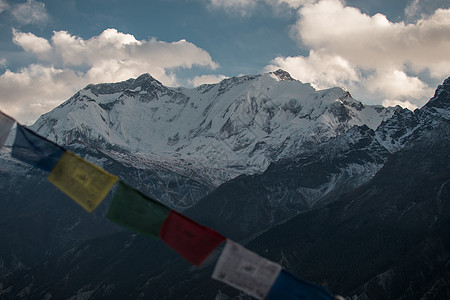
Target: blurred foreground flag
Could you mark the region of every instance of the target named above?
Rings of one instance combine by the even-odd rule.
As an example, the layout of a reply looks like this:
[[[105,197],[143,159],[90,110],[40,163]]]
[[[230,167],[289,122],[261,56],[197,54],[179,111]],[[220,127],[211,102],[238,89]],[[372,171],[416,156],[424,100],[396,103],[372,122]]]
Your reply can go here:
[[[217,262],[212,275],[212,278],[223,282],[252,296],[258,299],[264,299],[271,288],[281,270],[281,266],[260,256],[232,241],[228,238],[226,244]]]
[[[320,300],[331,300],[336,299],[329,291],[322,287],[305,281],[297,278],[294,276],[283,270],[282,270],[269,293],[267,299],[270,300],[292,300],[296,299],[313,300],[317,299]]]
[[[79,204],[90,213],[98,206],[114,185],[118,178],[106,172],[100,168],[92,164],[77,156],[69,151],[66,151],[48,176],[47,179],[53,184]]]
[[[189,262],[194,265],[199,266],[221,242],[225,240],[225,238],[214,230],[199,224],[192,220],[172,210],[160,230],[160,236],[166,244],[176,251]]]
[[[161,203],[149,198],[138,191],[133,189],[120,181],[114,194],[112,202],[107,213],[107,218],[123,226],[148,236],[158,238],[160,229],[169,214],[171,210]]]
[[[15,120],[6,115],[0,111],[0,149],[1,149],[12,127],[15,122]]]
[[[58,162],[65,151],[65,149],[58,145],[40,136],[22,125],[18,124],[17,127],[15,140],[12,149],[11,156],[47,171],[51,171]]]

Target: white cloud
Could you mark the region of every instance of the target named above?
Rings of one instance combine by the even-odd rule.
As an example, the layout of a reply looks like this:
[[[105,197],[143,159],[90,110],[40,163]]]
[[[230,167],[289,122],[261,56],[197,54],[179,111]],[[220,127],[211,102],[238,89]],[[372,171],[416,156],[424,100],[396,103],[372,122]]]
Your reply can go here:
[[[341,57],[330,55],[323,51],[317,51],[311,50],[308,57],[299,56],[295,57],[278,57],[273,60],[271,65],[265,68],[269,71],[272,71],[281,68],[287,71],[295,78],[303,82],[312,83],[319,88],[327,88],[331,86],[351,86],[352,84],[360,79],[356,68],[348,61]]]
[[[426,73],[438,81],[450,75],[450,22],[450,9],[438,9],[430,15],[422,17],[414,23],[390,22],[385,15],[377,14],[370,16],[353,7],[347,6],[340,0],[322,0],[301,7],[298,11],[298,21],[293,27],[293,37],[303,46],[311,49],[309,56],[287,57],[276,57],[268,68],[283,68],[290,72],[292,76],[302,81],[310,82],[322,88],[338,85],[357,91],[358,96],[365,98],[394,101],[407,104],[405,100],[409,98],[413,105],[423,104],[424,100],[432,96],[433,89],[426,85],[420,75]],[[413,1],[410,5],[410,13],[417,13],[415,6],[419,2]]]
[[[195,76],[194,79],[190,80],[189,79],[189,84],[190,84],[195,87],[199,86],[203,84],[214,84],[219,82],[229,77],[222,75],[203,75],[201,76]]]
[[[285,4],[292,8],[296,9],[302,6],[309,4],[315,3],[319,0],[267,0],[265,1],[273,4],[271,5],[280,5]]]
[[[6,10],[7,10],[9,6],[6,2],[7,1],[1,0],[0,1],[0,13],[1,13]]]
[[[415,104],[411,103],[412,102],[405,100],[406,101],[394,100],[385,99],[384,101],[383,99],[382,105],[386,107],[392,106],[393,107],[397,106],[397,105],[410,110],[411,111],[413,111],[419,107]]]
[[[35,64],[15,72],[7,70],[0,77],[0,89],[2,92],[2,98],[0,104],[0,110],[12,116],[21,122],[29,123],[37,118],[41,114],[50,110],[62,102],[62,100],[68,99],[74,92],[82,86],[87,84],[86,80],[71,70],[67,69],[56,69],[52,67],[46,67]]]
[[[175,74],[176,68],[190,68],[194,66],[198,66],[215,69],[219,66],[212,59],[208,52],[185,40],[170,43],[154,39],[146,40],[138,40],[132,35],[119,32],[115,29],[107,29],[97,36],[87,39],[71,35],[65,31],[55,31],[50,41],[30,33],[24,33],[13,29],[13,41],[27,52],[35,55],[38,61],[33,65],[16,72],[8,70],[0,77],[0,89],[6,97],[2,97],[1,104],[5,111],[14,110],[11,114],[16,117],[18,112],[23,121],[29,122],[56,105],[65,100],[88,83],[117,82],[148,73],[166,85],[173,86],[177,85],[177,79]],[[72,69],[85,70],[84,72],[76,72]],[[29,110],[33,106],[33,112],[22,113]]]
[[[405,16],[409,19],[411,19],[416,16],[420,8],[419,5],[419,0],[412,0],[405,9]]]
[[[115,29],[107,29],[99,35],[86,40],[80,37],[71,35],[66,31],[55,31],[50,42],[44,38],[38,37],[31,33],[24,33],[13,30],[13,36],[14,42],[26,51],[34,54],[44,63],[61,67],[85,67],[89,70],[86,72],[87,80],[92,83],[124,80],[148,72],[163,83],[167,85],[175,85],[176,81],[173,75],[168,74],[169,70],[176,68],[190,68],[195,65],[214,69],[219,66],[212,59],[208,52],[185,40],[170,43],[153,39],[139,41],[132,35],[119,32]]]
[[[427,85],[422,77],[425,74],[436,82],[450,75],[450,17],[449,0],[410,0],[405,9],[405,18],[410,23],[390,21],[384,14],[367,15],[357,8],[345,5],[345,0],[209,0],[210,6],[231,11],[240,11],[241,15],[252,14],[259,5],[269,5],[277,9],[284,6],[293,9],[298,9],[298,20],[292,27],[292,36],[302,48],[310,48],[309,56],[286,57],[278,56],[265,69],[270,70],[282,68],[290,72],[293,77],[305,82],[309,82],[320,88],[343,85],[360,97],[381,102],[386,99],[407,105],[404,98],[408,97],[417,104],[423,104],[434,88]]]
[[[415,22],[426,17],[432,15],[439,8],[450,8],[450,2],[447,0],[410,0],[409,4],[404,9],[405,18],[407,22]]]
[[[42,53],[46,53],[50,51],[51,49],[50,43],[44,38],[38,37],[31,33],[25,33],[16,31],[18,30],[13,29],[13,42],[18,45],[22,47],[25,51],[33,52],[38,55]]]
[[[236,8],[253,7],[256,5],[259,0],[210,0],[210,4],[214,7],[221,8]]]
[[[345,6],[338,0],[323,0],[316,4],[303,7],[299,12],[299,20],[295,27],[298,39],[303,43],[313,49],[325,49],[331,55],[338,55],[363,68],[377,68],[383,66],[391,65],[401,68],[405,63],[409,63],[415,67],[425,69],[449,60],[450,44],[450,10],[439,9],[432,16],[419,20],[414,24],[396,23],[390,22],[382,13],[371,16],[364,14],[357,8]]]
[[[216,9],[223,9],[228,12],[238,13],[243,16],[245,16],[253,13],[255,9],[260,5],[264,4],[269,5],[277,10],[282,6],[286,6],[292,9],[296,9],[304,5],[314,3],[319,0],[208,0],[210,7]]]
[[[130,56],[133,49],[125,47],[132,45],[140,46],[147,41],[141,42],[137,41],[133,35],[121,33],[114,29],[106,29],[98,36],[93,37],[88,40],[84,40],[83,38],[71,35],[66,31],[55,31],[51,39],[54,52],[62,61],[66,65],[76,66],[84,64],[93,65],[101,61],[116,58],[119,60],[124,59]]]
[[[243,16],[250,14],[260,0],[209,0],[209,6],[214,9],[223,9],[227,11],[228,12],[235,12]]]
[[[28,2],[16,5],[11,9],[11,13],[16,20],[20,23],[24,25],[31,24],[44,24],[49,20],[49,16],[45,7],[45,4],[34,0],[26,0]]]
[[[406,73],[400,70],[392,69],[394,70],[386,70],[378,72],[375,76],[368,79],[366,85],[369,91],[381,94],[389,98],[399,99],[410,98],[420,98],[431,97],[434,89],[431,89],[417,77],[408,76]]]

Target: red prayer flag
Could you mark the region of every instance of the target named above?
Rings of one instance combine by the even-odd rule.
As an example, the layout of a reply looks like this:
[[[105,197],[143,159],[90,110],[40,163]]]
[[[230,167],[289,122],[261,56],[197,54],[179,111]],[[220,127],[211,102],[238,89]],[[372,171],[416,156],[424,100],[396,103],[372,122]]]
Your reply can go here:
[[[160,236],[163,241],[193,265],[199,266],[220,243],[226,239],[214,230],[199,224],[192,220],[172,210],[162,226],[160,232]]]

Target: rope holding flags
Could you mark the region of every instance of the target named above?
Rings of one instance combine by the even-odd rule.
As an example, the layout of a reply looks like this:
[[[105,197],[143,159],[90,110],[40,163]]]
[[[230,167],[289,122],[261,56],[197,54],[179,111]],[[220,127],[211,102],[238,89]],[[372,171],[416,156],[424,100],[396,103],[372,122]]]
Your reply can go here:
[[[286,271],[278,264],[268,260],[224,237],[211,228],[201,225],[155,200],[130,187],[115,176],[92,164],[64,148],[48,140],[17,122],[16,136],[12,147],[11,156],[48,172],[48,180],[87,211],[92,212],[103,200],[116,184],[117,185],[106,216],[110,220],[127,228],[153,238],[160,238],[181,256],[195,266],[200,266],[221,243],[226,243],[217,261],[212,275],[213,279],[223,282],[258,299],[280,300],[289,299],[319,299],[326,300],[339,299],[339,296],[333,296],[328,290],[297,278]],[[16,121],[0,111],[0,148],[2,147],[12,127]]]

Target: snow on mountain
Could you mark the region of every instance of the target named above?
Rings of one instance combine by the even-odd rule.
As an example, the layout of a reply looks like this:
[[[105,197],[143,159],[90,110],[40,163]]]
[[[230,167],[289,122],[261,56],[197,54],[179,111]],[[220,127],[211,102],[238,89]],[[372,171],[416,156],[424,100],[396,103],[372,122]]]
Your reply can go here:
[[[335,88],[321,91],[293,79],[285,72],[280,70],[272,73],[231,78],[214,85],[204,85],[193,89],[165,87],[147,74],[120,83],[89,85],[63,104],[40,118],[31,128],[107,170],[139,190],[234,240],[246,242],[256,238],[249,246],[304,278],[316,282],[329,282],[334,291],[349,295],[382,291],[392,296],[394,291],[411,291],[411,283],[424,291],[442,291],[448,275],[448,211],[449,178],[448,173],[450,77],[438,88],[434,97],[423,107],[413,112],[396,107],[366,106],[352,98],[346,90]],[[10,157],[10,147],[4,147],[0,152],[0,212],[0,294],[10,296],[25,295],[29,298],[77,298],[89,295],[106,299],[151,295],[157,298],[195,295],[200,291],[208,298],[214,297],[221,288],[210,281],[209,270],[202,279],[184,264],[178,266],[171,252],[150,240],[128,232],[116,233],[122,229],[104,218],[112,197],[107,197],[92,214],[88,214],[46,180],[47,173]],[[383,285],[385,272],[392,269],[395,281],[386,289]],[[368,272],[362,275],[352,271],[361,267]]]
[[[217,84],[202,85],[196,88],[167,88],[148,74],[119,83],[89,85],[52,111],[40,117],[31,128],[59,144],[68,145],[75,141],[80,141],[100,149],[124,151],[153,161],[170,160],[172,165],[181,165],[203,173],[206,168],[216,185],[238,175],[264,171],[271,162],[307,150],[309,144],[323,142],[346,131],[354,125],[364,125],[376,129],[381,122],[391,117],[396,109],[365,105],[351,97],[348,92],[340,88],[317,90],[310,85],[293,79],[283,70],[260,75],[236,77],[224,80]]]
[[[286,270],[306,280],[323,285],[335,293],[354,299],[447,299],[449,294],[450,220],[449,123],[450,85],[444,84],[428,104],[414,112],[396,108],[393,116],[374,130],[365,125],[352,127],[344,133],[319,144],[310,144],[310,151],[275,161],[261,174],[243,175],[225,183],[184,213],[203,224],[211,227],[233,240],[242,241],[246,248],[282,265]],[[34,171],[27,178],[21,182],[30,186],[25,188],[12,184],[11,193],[0,195],[0,199],[11,199],[11,206],[1,206],[3,235],[0,272],[7,272],[0,279],[4,297],[53,298],[72,299],[89,297],[98,299],[125,298],[217,299],[240,298],[239,293],[209,278],[218,252],[200,268],[192,268],[162,244],[135,234],[124,232],[91,237],[101,224],[94,219],[78,218],[76,214],[63,212],[67,202],[55,198],[55,191],[44,194]],[[141,179],[152,155],[143,152],[131,155],[117,151],[115,156],[134,164],[123,171],[123,164],[110,163],[111,169],[125,173],[148,186],[152,184],[151,175]],[[70,235],[70,243],[54,240],[56,233],[65,238]],[[174,168],[169,160],[160,160],[160,166]],[[98,156],[95,149],[83,146],[90,156]],[[311,209],[295,211],[303,201]],[[49,257],[47,251],[56,253]],[[11,210],[18,205],[21,209]],[[6,172],[2,178],[9,178]]]
[[[376,134],[379,142],[392,153],[397,151],[404,147],[407,142],[416,139],[425,131],[441,126],[442,123],[450,123],[450,77],[437,87],[434,95],[423,107],[412,112],[406,109],[397,109],[391,118],[383,121],[377,129]]]
[[[428,118],[424,118],[432,124],[437,124],[443,120],[447,122],[450,121],[450,77],[443,81],[443,84],[439,85],[435,92],[434,96],[425,104],[421,110],[422,115],[428,115]]]

